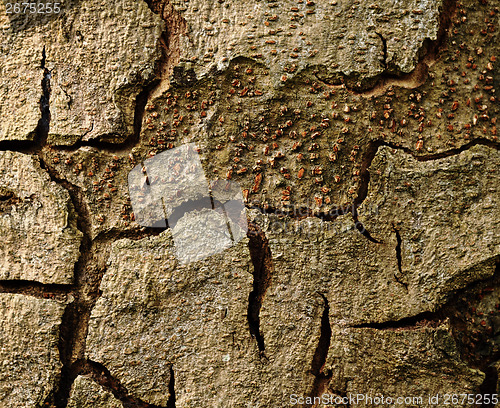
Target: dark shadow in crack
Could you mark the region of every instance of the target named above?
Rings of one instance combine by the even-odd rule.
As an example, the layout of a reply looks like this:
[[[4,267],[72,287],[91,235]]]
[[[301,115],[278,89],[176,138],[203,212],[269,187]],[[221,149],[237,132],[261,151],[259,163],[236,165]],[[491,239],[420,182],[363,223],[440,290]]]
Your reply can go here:
[[[256,339],[259,351],[264,356],[265,346],[264,336],[260,328],[260,310],[267,290],[270,284],[273,272],[272,256],[268,240],[264,233],[256,223],[249,223],[247,235],[249,239],[249,248],[250,254],[254,268],[253,275],[254,279],[253,284],[253,289],[249,296],[247,318],[251,335]]]
[[[324,307],[321,319],[320,334],[317,347],[315,351],[311,365],[311,372],[315,377],[310,394],[312,400],[321,396],[327,388],[333,376],[333,374],[331,370],[324,371],[324,367],[327,359],[331,341],[332,334],[332,330],[330,322],[329,313],[330,309],[328,300],[324,294],[318,292],[324,303]]]
[[[60,284],[44,284],[36,281],[20,280],[0,280],[0,293],[6,293],[21,294],[27,296],[31,296],[43,299],[52,299],[60,301],[67,301],[68,295],[72,293],[74,289],[74,285]]]

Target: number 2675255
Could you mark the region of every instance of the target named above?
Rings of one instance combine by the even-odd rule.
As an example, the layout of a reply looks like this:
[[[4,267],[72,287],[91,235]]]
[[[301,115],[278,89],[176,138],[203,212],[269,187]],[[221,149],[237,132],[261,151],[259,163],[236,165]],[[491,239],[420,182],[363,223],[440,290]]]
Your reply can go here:
[[[6,3],[6,14],[27,14],[29,13],[34,14],[57,14],[61,12],[60,3]]]

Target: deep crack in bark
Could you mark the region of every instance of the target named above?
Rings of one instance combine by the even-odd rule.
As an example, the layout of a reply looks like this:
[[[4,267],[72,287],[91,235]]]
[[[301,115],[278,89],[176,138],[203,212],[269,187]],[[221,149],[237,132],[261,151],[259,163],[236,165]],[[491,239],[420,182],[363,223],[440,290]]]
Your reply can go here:
[[[382,322],[378,323],[376,322],[356,324],[348,327],[357,328],[370,328],[380,330],[412,330],[421,327],[437,327],[447,318],[439,311],[437,312],[423,312],[413,316],[391,321]]]
[[[111,241],[115,241],[120,239],[141,240],[148,237],[158,236],[165,231],[165,228],[144,227],[140,227],[132,229],[125,230],[121,230],[113,227],[104,231],[99,232],[97,236],[94,238],[94,242],[99,243],[105,243]]]
[[[182,46],[181,41],[181,36],[187,33],[187,23],[180,12],[175,9],[171,0],[144,0],[150,9],[161,17],[165,21],[166,27],[160,39],[162,46],[162,57],[160,61],[160,81],[151,95],[156,96],[160,94],[170,87],[170,79],[174,73],[174,70],[180,62]]]
[[[392,143],[388,142],[379,142],[380,144],[377,148],[381,146],[386,146],[397,150],[401,150],[410,155],[416,160],[421,162],[428,161],[436,160],[457,155],[475,146],[480,145],[495,149],[500,151],[500,142],[495,142],[491,140],[484,138],[477,138],[459,147],[432,154],[427,154],[423,155],[416,153],[409,148]]]
[[[352,215],[353,220],[356,228],[361,234],[371,242],[376,243],[378,244],[382,242],[382,241],[376,239],[368,232],[364,226],[358,219],[358,215],[357,206],[353,206]]]
[[[326,390],[332,378],[333,374],[331,370],[324,371],[324,367],[327,359],[331,341],[332,331],[329,316],[330,307],[326,296],[321,293],[317,293],[322,297],[324,303],[324,307],[321,319],[320,334],[318,345],[315,351],[311,365],[311,372],[315,377],[310,394],[310,396],[314,402],[314,398],[320,398]],[[317,407],[317,403],[310,406],[313,407]]]
[[[479,389],[479,394],[485,395],[489,395],[490,400],[493,394],[498,394],[497,389],[498,379],[499,381],[498,371],[493,365],[486,367],[483,371],[485,374],[485,378]],[[495,408],[496,404],[490,401],[491,402],[487,404],[483,401],[480,408]]]
[[[5,189],[2,188],[0,194],[0,213],[5,212],[11,211],[12,207],[16,205],[25,201],[12,191]]]
[[[75,286],[70,284],[44,284],[36,281],[20,280],[0,280],[0,293],[6,293],[19,294],[44,299],[52,299],[64,302],[67,300],[69,294],[73,293]]]
[[[80,249],[80,256],[74,267],[74,289],[72,293],[74,297],[73,302],[67,305],[63,315],[59,333],[59,348],[60,358],[63,365],[59,383],[54,395],[50,397],[57,408],[62,408],[66,407],[72,385],[79,372],[75,367],[76,362],[81,361],[85,353],[86,339],[91,311],[100,294],[99,285],[105,270],[104,262],[98,263],[98,248],[91,238],[91,224],[89,210],[83,192],[80,187],[76,186],[60,176],[57,171],[45,163],[43,155],[38,153],[42,169],[46,170],[52,180],[67,190],[76,213],[78,229],[83,233]]]
[[[382,242],[374,238],[373,238],[358,219],[358,216],[356,204],[351,204],[343,206],[335,207],[327,212],[317,212],[305,207],[297,209],[289,210],[278,209],[273,207],[267,206],[263,208],[253,205],[247,205],[245,208],[257,210],[263,214],[271,214],[279,216],[285,216],[295,220],[300,220],[312,217],[317,218],[323,221],[331,222],[335,220],[340,216],[348,214],[351,214],[356,229],[371,242],[376,243]]]
[[[394,276],[397,282],[404,286],[407,291],[408,289],[408,283],[403,281],[404,275],[403,277],[402,266],[402,239],[399,231],[393,224],[393,229],[395,233],[397,242],[395,249],[398,269],[398,274],[395,274]]]
[[[384,142],[377,140],[369,143],[359,169],[359,178],[360,180],[357,194],[352,207],[352,216],[357,229],[368,239],[372,242],[377,243],[381,242],[375,239],[374,239],[364,227],[358,219],[358,214],[357,210],[366,198],[368,193],[368,189],[370,181],[370,175],[369,168],[377,153],[379,148]]]
[[[305,207],[298,208],[294,207],[293,210],[288,210],[280,209],[269,206],[261,207],[254,205],[248,205],[247,203],[246,208],[252,210],[257,210],[263,214],[271,214],[279,216],[285,216],[295,220],[301,220],[310,217],[314,217],[326,221],[334,221],[340,216],[352,213],[352,205],[342,206],[332,208],[329,212],[316,212],[309,208]]]
[[[250,222],[247,235],[249,239],[249,249],[252,262],[254,267],[253,276],[253,289],[249,295],[247,318],[251,335],[256,339],[259,351],[263,354],[265,350],[265,345],[264,336],[260,328],[260,312],[265,294],[270,284],[273,272],[272,256],[268,240],[264,233],[257,224]]]
[[[43,77],[41,82],[42,92],[40,100],[40,105],[41,117],[38,123],[36,131],[35,147],[38,151],[45,145],[49,132],[51,115],[50,112],[50,104],[51,84],[50,86],[51,73],[45,65],[46,59],[45,45],[42,52],[41,68],[43,69]]]
[[[166,408],[175,408],[176,406],[175,384],[175,375],[173,367],[171,364],[170,369],[170,381],[168,385],[169,394],[169,399],[168,399]]]

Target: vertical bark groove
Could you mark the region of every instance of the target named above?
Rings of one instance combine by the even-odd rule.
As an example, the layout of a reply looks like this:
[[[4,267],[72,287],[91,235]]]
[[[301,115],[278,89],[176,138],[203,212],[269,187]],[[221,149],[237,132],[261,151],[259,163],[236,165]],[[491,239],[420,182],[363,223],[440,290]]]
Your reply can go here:
[[[264,233],[257,224],[250,223],[248,231],[249,245],[249,249],[254,269],[253,274],[254,278],[253,285],[253,289],[249,296],[248,308],[248,312],[247,316],[251,335],[256,339],[259,351],[264,354],[265,348],[264,336],[260,328],[260,310],[267,290],[271,281],[273,269],[272,260],[272,256],[268,240]]]
[[[311,372],[315,377],[310,394],[311,398],[320,398],[327,388],[333,375],[331,370],[324,371],[324,367],[327,359],[331,341],[332,331],[329,316],[330,307],[329,306],[328,300],[325,295],[318,293],[322,298],[324,303],[324,307],[321,319],[320,334],[318,345],[315,351],[311,365]],[[319,405],[314,404],[310,407],[315,407]]]

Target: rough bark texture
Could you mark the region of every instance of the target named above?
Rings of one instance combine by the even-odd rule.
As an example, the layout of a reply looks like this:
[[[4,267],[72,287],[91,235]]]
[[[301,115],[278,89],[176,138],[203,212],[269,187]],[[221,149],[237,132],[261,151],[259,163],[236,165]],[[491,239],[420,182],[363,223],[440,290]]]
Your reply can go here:
[[[74,209],[67,190],[50,179],[49,174],[41,168],[38,159],[29,155],[4,150],[0,155],[0,232],[3,241],[0,250],[0,279],[9,280],[26,280],[59,284],[72,283],[74,266],[80,254],[79,250],[82,234],[77,228]]]
[[[75,380],[72,387],[70,399],[67,406],[69,408],[84,408],[88,407],[97,408],[122,408],[123,406],[120,401],[113,396],[111,392],[105,390],[103,387],[96,383],[90,378],[83,376],[78,376]]]
[[[491,395],[499,392],[500,331],[500,146],[497,135],[500,35],[500,3],[490,0],[350,1],[260,0],[121,0],[116,2],[63,0],[59,13],[9,13],[9,3],[0,3],[0,316],[0,407],[87,407],[128,408],[373,406],[365,400],[354,404],[348,396],[423,397],[422,402],[406,400],[399,406],[445,406],[445,394]],[[179,222],[145,227],[138,224],[131,205],[163,176],[145,178],[151,158],[189,142],[197,145],[205,178],[239,183],[247,210],[248,234],[241,242],[210,257],[185,264],[176,256],[175,237],[192,240],[202,230],[195,218],[201,214],[199,194],[186,185],[191,212],[179,214],[173,203],[189,202],[181,193],[164,208]],[[199,248],[225,247],[209,235],[199,236]],[[451,405],[493,407],[487,400],[465,402],[461,399]],[[229,185],[220,194],[234,194]]]
[[[27,407],[42,406],[43,402],[53,390],[57,383],[61,367],[57,348],[59,327],[64,309],[63,305],[51,300],[30,298],[19,294],[0,294],[1,329],[0,338],[2,346],[0,350],[2,369],[0,376],[1,386],[2,405],[6,406]]]

